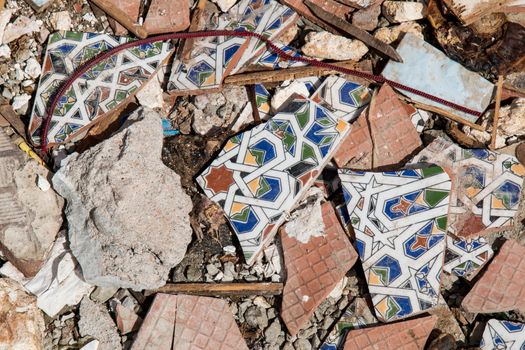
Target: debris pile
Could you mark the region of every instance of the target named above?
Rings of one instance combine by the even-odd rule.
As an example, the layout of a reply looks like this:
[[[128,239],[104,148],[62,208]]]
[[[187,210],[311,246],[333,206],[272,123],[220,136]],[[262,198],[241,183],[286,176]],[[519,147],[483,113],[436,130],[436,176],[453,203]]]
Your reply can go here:
[[[525,190],[525,1],[517,0],[181,0],[0,0],[0,324],[0,349],[126,349],[339,350],[362,349],[525,349]]]

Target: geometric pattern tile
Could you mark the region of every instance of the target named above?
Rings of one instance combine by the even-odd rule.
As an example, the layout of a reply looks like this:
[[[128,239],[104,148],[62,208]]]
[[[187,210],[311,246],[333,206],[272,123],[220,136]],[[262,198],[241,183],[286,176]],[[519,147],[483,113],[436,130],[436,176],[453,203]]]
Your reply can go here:
[[[173,341],[173,350],[243,350],[248,348],[235,320],[226,301],[222,299],[207,297],[187,295],[177,295],[176,317]]]
[[[385,325],[368,328],[352,330],[348,332],[346,341],[344,346],[344,350],[418,350],[424,349],[425,344],[437,320],[437,316],[428,316],[421,318]]]
[[[271,97],[270,94],[265,87],[261,84],[255,84],[255,102],[259,115],[260,120],[266,121],[271,118],[270,109],[270,101]]]
[[[453,189],[450,202],[451,206],[449,221],[449,232],[458,237],[474,237],[500,231],[509,227],[515,223],[514,217],[517,213],[522,186],[525,174],[525,167],[519,163],[515,157],[483,149],[464,149],[454,143],[439,137],[418,154],[412,161],[413,163],[428,162],[444,167],[450,173],[453,180]]]
[[[320,103],[324,100],[329,106],[335,116],[349,122],[353,121],[362,112],[362,107],[367,105],[371,99],[371,90],[366,87],[361,85],[337,76],[328,76],[316,92],[311,97],[315,102]]]
[[[515,241],[511,240],[507,240],[502,246],[480,278],[462,301],[462,307],[467,311],[473,313],[495,313],[525,308],[525,248]]]
[[[107,113],[132,97],[157,71],[170,53],[171,44],[165,42],[154,42],[124,50],[101,62],[77,79],[61,98],[53,114],[47,140],[49,145],[63,142],[74,137]],[[34,144],[41,144],[40,136],[43,118],[54,94],[61,83],[68,79],[77,68],[99,53],[128,42],[130,37],[118,37],[106,34],[63,31],[54,33],[49,38],[43,64],[43,70],[38,87],[29,126],[29,134]]]
[[[445,254],[444,271],[450,274],[453,274],[471,281],[493,255],[493,250],[484,237],[470,238],[454,238],[449,235],[447,238],[447,246]]]
[[[350,305],[344,312],[321,346],[319,350],[336,350],[342,348],[347,334],[351,329],[358,329],[373,324],[378,323],[371,311],[365,299],[363,298],[355,298]]]
[[[521,323],[513,322],[502,320],[491,319],[487,323],[480,346],[482,350],[502,349],[507,350],[521,350],[525,349],[525,324]]]
[[[417,132],[420,133],[422,132],[424,128],[426,123],[430,117],[429,113],[423,110],[414,108],[414,111],[412,115],[411,113],[411,120],[416,129]]]
[[[261,68],[270,68],[276,70],[286,68],[306,66],[307,63],[296,61],[287,60],[282,58],[274,52],[270,50],[265,50],[259,57],[255,59],[252,65]],[[300,57],[301,55],[293,48],[289,46],[283,44],[279,42],[275,42],[276,46],[289,55],[295,57]]]
[[[247,261],[252,264],[256,255],[268,241],[272,239],[288,213],[312,184],[331,158],[342,138],[349,130],[348,123],[336,119],[324,108],[305,98],[297,98],[291,102],[280,112],[267,122],[231,138],[213,162],[197,177],[197,181],[208,197],[221,206],[239,240]]]
[[[227,37],[212,37],[194,40],[190,42],[191,47],[185,49],[189,52],[178,59],[174,60],[172,71],[167,90],[176,94],[187,94],[193,91],[207,89],[211,92],[220,88],[223,78],[238,71],[251,60],[262,54],[267,47],[258,38]],[[297,21],[298,17],[294,11],[272,0],[243,0],[229,11],[229,16],[224,15],[219,17],[210,11],[202,11],[202,15],[207,17],[198,19],[203,27],[198,30],[246,30],[258,33],[272,40]]]
[[[324,224],[324,233],[320,236],[311,236],[306,244],[288,234],[286,224],[281,230],[281,236],[287,279],[284,287],[281,316],[289,332],[293,336],[305,326],[317,308],[328,296],[334,288],[355,263],[357,255],[337,217],[334,209],[330,201],[321,205],[322,216]]]
[[[352,171],[343,169],[339,171],[346,203],[355,235],[355,244],[360,256],[377,317],[380,321],[387,322],[412,316],[437,306],[440,293],[440,277],[444,256],[448,206],[451,183],[449,176],[440,167],[431,166],[426,168],[377,173]]]

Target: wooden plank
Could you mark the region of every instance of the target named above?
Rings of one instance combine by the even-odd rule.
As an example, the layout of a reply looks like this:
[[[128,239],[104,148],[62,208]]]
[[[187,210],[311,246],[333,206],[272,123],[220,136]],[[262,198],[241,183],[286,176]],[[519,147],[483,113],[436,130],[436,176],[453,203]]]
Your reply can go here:
[[[446,6],[451,10],[453,14],[461,20],[465,25],[469,25],[475,22],[483,16],[498,11],[509,3],[511,0],[443,0]]]
[[[485,128],[480,125],[473,123],[458,116],[446,110],[440,108],[411,100],[411,99],[404,97],[400,97],[404,100],[412,103],[418,108],[436,113],[446,118],[456,122],[460,124],[466,125],[474,129],[481,131],[485,131]]]
[[[207,296],[236,296],[259,295],[277,295],[282,294],[283,288],[283,283],[261,282],[256,282],[254,283],[169,283],[158,289],[150,291],[148,292],[171,294],[183,294]]]
[[[339,72],[326,68],[311,66],[305,66],[303,67],[296,67],[284,69],[263,71],[244,73],[229,76],[224,79],[224,84],[233,85],[244,85],[265,84],[286,81],[284,80],[297,79],[312,76],[324,76],[332,74],[340,74]],[[357,62],[353,61],[343,61],[333,64],[337,66],[349,69],[356,69],[361,65]]]
[[[1,105],[0,108],[0,116],[4,118],[11,126],[16,132],[17,134],[21,136],[27,141],[25,133],[25,126],[20,117],[13,109],[11,105]]]
[[[500,109],[502,93],[503,80],[503,76],[501,74],[498,79],[497,86],[496,96],[495,107],[491,137],[490,149],[494,150],[495,148],[498,124],[499,120]]]

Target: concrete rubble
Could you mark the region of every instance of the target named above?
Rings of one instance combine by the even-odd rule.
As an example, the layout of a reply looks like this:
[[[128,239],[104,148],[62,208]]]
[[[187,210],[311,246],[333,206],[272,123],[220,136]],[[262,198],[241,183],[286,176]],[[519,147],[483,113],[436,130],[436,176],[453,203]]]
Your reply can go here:
[[[181,191],[179,177],[160,162],[163,136],[160,115],[148,109],[140,109],[132,115],[115,135],[82,154],[73,154],[66,160],[66,164],[53,177],[54,188],[66,199],[67,205],[65,211],[68,222],[71,249],[81,266],[86,282],[107,287],[115,286],[138,289],[156,288],[164,284],[169,270],[182,260],[191,237],[188,213],[191,206],[189,197]],[[147,235],[159,237],[145,241],[141,238]],[[141,215],[145,210],[155,214]],[[148,148],[143,147],[143,142],[148,142]]]
[[[177,349],[332,350],[365,349],[468,349],[517,348],[525,346],[524,263],[525,96],[524,0],[180,0],[101,0],[0,0],[0,349]]]

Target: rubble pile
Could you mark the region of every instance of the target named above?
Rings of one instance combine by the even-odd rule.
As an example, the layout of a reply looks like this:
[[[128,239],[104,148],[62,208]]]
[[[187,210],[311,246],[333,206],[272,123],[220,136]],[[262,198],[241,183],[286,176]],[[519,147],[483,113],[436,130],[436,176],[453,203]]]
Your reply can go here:
[[[517,0],[0,0],[0,349],[48,350],[55,349],[109,350],[124,349],[209,350],[492,349],[525,349],[525,55],[525,1]]]

